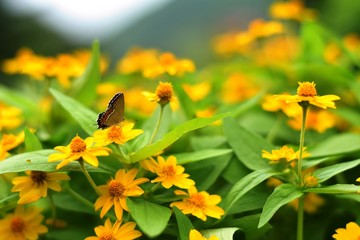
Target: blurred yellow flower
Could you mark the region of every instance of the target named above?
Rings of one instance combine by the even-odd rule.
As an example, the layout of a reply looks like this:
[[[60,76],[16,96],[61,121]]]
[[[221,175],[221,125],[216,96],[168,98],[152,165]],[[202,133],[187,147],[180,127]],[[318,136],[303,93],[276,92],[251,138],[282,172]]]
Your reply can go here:
[[[161,182],[163,187],[169,189],[174,185],[180,188],[187,189],[195,185],[194,181],[188,178],[189,174],[184,173],[185,169],[183,166],[177,165],[177,159],[173,156],[169,156],[166,161],[162,156],[158,156],[156,161],[152,159],[148,160],[144,160],[141,162],[141,166],[146,169],[158,175],[158,177],[151,181],[152,183],[157,182]]]
[[[13,129],[21,125],[23,121],[22,118],[22,111],[16,107],[8,106],[2,103],[0,103],[0,130],[7,129]]]
[[[360,238],[360,227],[357,223],[353,222],[350,222],[346,224],[346,228],[340,228],[336,229],[336,233],[331,236],[336,240],[356,240]]]
[[[284,33],[284,29],[283,25],[279,22],[273,21],[265,21],[262,19],[255,19],[249,24],[249,28],[248,30],[251,35],[256,38],[272,36],[273,35]]]
[[[262,150],[262,157],[267,159],[270,160],[270,163],[273,164],[279,163],[284,161],[287,162],[291,162],[299,159],[299,156],[300,152],[298,151],[295,152],[294,149],[285,145],[286,146],[282,146],[280,149],[276,150],[272,150],[271,153],[265,150]],[[303,153],[302,157],[305,158],[309,156],[310,156],[310,154],[306,152],[306,148],[305,147]]]
[[[121,169],[116,172],[115,179],[110,180],[106,185],[102,185],[98,187],[99,191],[101,192],[101,196],[96,200],[95,205],[95,209],[96,211],[102,208],[100,213],[100,217],[103,218],[113,205],[117,219],[122,220],[123,210],[129,211],[126,202],[126,197],[137,197],[143,194],[144,192],[138,185],[148,181],[148,178],[142,178],[134,179],[139,171],[136,169],[132,169],[127,172],[123,169]]]
[[[14,192],[19,192],[20,199],[18,200],[18,204],[25,204],[36,201],[42,197],[46,197],[47,195],[48,188],[58,192],[61,191],[61,187],[59,183],[60,180],[70,180],[70,177],[65,173],[56,173],[58,172],[51,173],[39,171],[26,171],[25,173],[29,176],[24,176],[16,177],[12,179],[12,184],[14,185],[11,191]]]
[[[232,73],[225,81],[222,88],[221,93],[221,98],[224,102],[229,103],[236,103],[247,99],[255,95],[259,90],[259,88],[253,83],[252,82],[251,78],[241,73],[235,72],[237,73]]]
[[[147,66],[156,64],[157,62],[158,51],[154,49],[143,49],[139,47],[134,47],[127,52],[123,58],[118,61],[117,66],[117,71],[124,74],[129,74],[137,72],[142,72]]]
[[[40,235],[48,232],[47,227],[41,224],[42,220],[45,218],[40,214],[40,210],[35,207],[30,207],[26,208],[22,205],[18,205],[13,213],[8,214],[0,220],[0,239],[4,240],[8,239],[9,240],[15,240],[38,239]]]
[[[189,240],[219,240],[219,238],[215,236],[211,236],[210,238],[206,238],[198,231],[194,229],[192,229],[191,231],[190,229],[189,236]]]
[[[309,174],[305,174],[305,176],[303,178],[303,182],[304,186],[309,188],[316,187],[319,185],[318,178],[311,174],[311,173]]]
[[[8,151],[16,147],[21,144],[24,140],[24,132],[21,132],[21,133],[17,135],[9,134],[2,134],[2,136],[0,140],[0,160],[2,160],[6,158],[9,154]]]
[[[185,214],[191,214],[199,218],[206,222],[207,216],[215,218],[220,219],[223,214],[224,216],[224,210],[220,207],[215,205],[221,202],[221,197],[218,195],[211,195],[205,191],[198,192],[197,188],[195,186],[191,186],[188,190],[188,193],[181,190],[176,190],[175,193],[177,195],[187,195],[182,201],[178,202],[173,202],[170,206],[174,206],[178,208]]]
[[[271,16],[278,19],[288,19],[300,21],[307,17],[308,18],[314,18],[315,14],[314,10],[305,8],[302,0],[293,0],[289,1],[278,1],[274,3],[270,6],[270,16]]]
[[[143,130],[139,129],[133,129],[135,123],[127,121],[123,121],[118,125],[114,125],[108,128],[102,129],[95,131],[93,135],[94,137],[94,141],[97,145],[104,146],[114,143],[122,145],[126,143],[128,141],[134,138],[143,133]]]
[[[273,112],[280,111],[280,110],[286,114],[289,117],[301,116],[302,111],[300,106],[296,103],[291,103],[287,104],[284,100],[275,99],[273,95],[265,95],[263,99],[262,106],[263,109],[267,111]],[[286,93],[285,93],[281,95],[290,95]]]
[[[218,36],[214,38],[213,43],[213,48],[215,52],[216,53],[223,56],[229,56],[236,53],[241,54],[248,53],[251,48],[254,38],[255,37],[251,36],[248,32],[233,32],[229,33],[226,33]]]
[[[196,84],[192,85],[188,84],[183,84],[182,86],[184,90],[192,101],[196,102],[201,100],[205,98],[209,93],[211,89],[211,85],[210,83],[206,81],[207,82],[203,82]]]
[[[309,104],[325,109],[329,107],[330,108],[336,108],[335,105],[334,101],[338,100],[341,98],[336,95],[331,95],[317,96],[317,93],[314,82],[299,82],[299,86],[297,90],[297,94],[295,95],[274,95],[275,99],[284,101],[287,103],[293,103],[295,102],[300,103],[304,103],[302,102]]]
[[[166,106],[169,102],[171,107],[174,110],[178,108],[178,104],[177,99],[174,95],[172,84],[168,82],[159,82],[159,84],[156,89],[155,93],[145,91],[141,93],[146,97],[148,101],[152,102],[156,102],[160,104],[162,106]]]
[[[112,226],[112,224],[109,218],[107,218],[103,226],[97,226],[94,230],[97,236],[93,236],[85,238],[85,240],[132,240],[137,238],[141,236],[142,235],[140,231],[136,230],[135,231],[136,224],[133,222],[128,222],[121,225],[122,222],[118,220]]]
[[[325,200],[317,194],[315,193],[313,193],[309,192],[311,193],[306,193],[304,197],[304,211],[310,214],[312,214],[316,212],[319,208],[325,204]],[[296,210],[298,209],[299,199],[296,199],[291,202],[287,204],[292,207]]]
[[[56,169],[59,169],[73,161],[81,159],[93,166],[98,167],[98,160],[96,156],[107,156],[112,151],[108,148],[104,147],[99,147],[94,145],[94,141],[92,137],[89,137],[84,140],[80,137],[76,135],[67,146],[58,146],[53,148],[61,153],[54,153],[49,156],[48,161],[51,162],[55,162],[60,160],[64,160],[57,165]]]

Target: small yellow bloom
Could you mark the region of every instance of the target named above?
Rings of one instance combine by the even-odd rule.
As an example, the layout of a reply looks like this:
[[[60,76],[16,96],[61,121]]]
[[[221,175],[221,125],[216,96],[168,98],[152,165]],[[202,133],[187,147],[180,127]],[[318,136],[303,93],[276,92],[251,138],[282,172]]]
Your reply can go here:
[[[9,240],[19,240],[34,239],[38,239],[40,234],[48,233],[47,227],[41,224],[44,217],[36,207],[29,207],[25,209],[23,205],[18,205],[13,213],[7,214],[4,218],[0,220],[0,239],[4,240],[8,239]]]
[[[235,53],[244,54],[250,51],[251,49],[251,44],[255,38],[252,36],[247,32],[232,32],[230,33],[226,33],[218,36],[214,39],[213,44],[213,48],[216,53],[223,56],[230,56]]]
[[[313,187],[317,187],[319,185],[318,178],[317,178],[311,174],[306,174],[303,178],[303,182],[304,186],[311,188]]]
[[[249,26],[249,30],[248,30],[251,35],[256,38],[262,37],[266,37],[274,35],[283,33],[284,32],[284,28],[282,24],[279,22],[273,21],[269,21],[267,22],[261,19],[257,19],[253,21],[252,21]]]
[[[118,125],[114,125],[108,128],[95,131],[94,134],[94,142],[96,142],[96,144],[101,146],[105,146],[109,144],[114,143],[122,145],[126,143],[128,141],[134,138],[143,133],[143,130],[139,129],[132,129],[134,126],[134,122],[124,121]]]
[[[140,231],[136,230],[135,231],[136,224],[133,222],[128,222],[122,225],[121,226],[121,221],[117,220],[113,226],[112,224],[109,218],[107,218],[103,226],[99,226],[94,229],[95,232],[97,236],[93,236],[85,238],[85,240],[132,240],[137,238],[141,236],[142,235]]]
[[[357,223],[353,222],[350,222],[346,224],[346,228],[340,228],[336,229],[336,233],[332,235],[333,238],[337,240],[358,240],[360,237],[360,227]]]
[[[289,19],[300,20],[304,10],[304,6],[302,1],[296,0],[291,0],[293,1],[281,2],[276,2],[271,5],[270,10],[270,15],[275,18],[282,19]]]
[[[50,155],[48,159],[49,162],[53,162],[63,160],[62,162],[57,165],[56,169],[59,169],[73,161],[81,159],[93,166],[98,167],[98,160],[96,156],[107,156],[112,151],[108,148],[104,147],[100,147],[94,146],[94,142],[92,137],[89,137],[84,140],[80,137],[76,135],[71,141],[69,145],[65,146],[58,146],[53,148],[61,153],[55,153]]]
[[[3,134],[1,139],[0,140],[0,160],[2,160],[6,158],[9,154],[8,151],[16,147],[21,144],[24,140],[24,132],[21,132],[21,133],[17,135],[9,134]]]
[[[101,196],[96,200],[95,205],[95,209],[96,211],[102,208],[100,213],[100,217],[103,218],[113,205],[117,219],[122,220],[123,210],[129,211],[126,202],[126,197],[136,197],[142,195],[144,192],[138,185],[148,181],[148,178],[140,178],[135,180],[138,170],[136,169],[132,169],[126,173],[124,169],[121,169],[116,172],[115,179],[110,180],[106,185],[102,185],[98,187],[99,191],[101,192]]]
[[[20,199],[18,200],[18,204],[25,204],[36,201],[42,197],[46,197],[48,188],[58,192],[61,191],[61,187],[59,183],[60,180],[70,180],[70,177],[65,173],[56,173],[58,172],[51,173],[39,171],[26,171],[27,176],[22,176],[13,178],[12,183],[14,185],[11,192],[19,192]]]
[[[15,107],[8,106],[2,103],[0,103],[0,130],[5,129],[13,129],[17,127],[22,124],[23,120],[22,121],[21,114],[22,114],[21,110]]]
[[[200,232],[194,229],[192,229],[191,231],[190,229],[189,236],[189,240],[218,240],[220,239],[216,236],[212,236],[209,238],[208,239],[203,236],[202,235]]]
[[[137,72],[141,72],[148,66],[156,64],[157,62],[158,51],[154,49],[143,49],[139,47],[134,47],[127,52],[123,58],[118,61],[117,66],[117,71],[124,74],[129,74]]]
[[[274,99],[273,95],[265,95],[262,104],[262,108],[267,111],[272,112],[276,112],[281,110],[283,112],[289,117],[301,116],[302,110],[300,106],[296,103],[291,103],[287,104],[284,100],[280,100]],[[290,95],[286,93],[282,94],[291,96]]]
[[[331,95],[317,96],[317,93],[314,82],[299,82],[299,86],[297,90],[297,95],[275,95],[275,99],[279,100],[283,100],[287,103],[293,103],[295,102],[300,103],[304,102],[324,109],[328,108],[336,108],[335,105],[334,101],[338,100],[341,98],[336,95]]]
[[[168,82],[159,82],[159,84],[156,89],[155,93],[148,92],[144,91],[143,94],[147,99],[149,101],[154,102],[154,101],[158,103],[163,106],[164,106],[169,103],[172,108],[173,109],[177,109],[178,103],[177,104],[177,99],[174,95],[172,84]]]
[[[184,90],[192,101],[196,102],[201,100],[205,98],[209,93],[211,89],[211,86],[209,82],[200,82],[202,83],[194,84],[195,85],[183,84],[182,86]]]
[[[157,178],[151,181],[152,183],[157,182],[161,182],[163,187],[169,189],[174,185],[180,188],[187,189],[196,184],[194,181],[188,178],[189,174],[184,173],[185,168],[179,165],[177,165],[177,161],[175,157],[170,155],[166,161],[162,156],[158,156],[156,161],[152,159],[148,160],[141,161],[141,166],[150,171],[157,174],[158,176]]]
[[[281,161],[290,162],[299,159],[299,156],[300,152],[298,151],[295,152],[294,149],[285,145],[286,146],[284,146],[277,150],[272,150],[271,153],[265,150],[262,150],[262,157],[267,159],[271,161],[269,162],[273,164],[280,163]],[[310,155],[306,152],[306,148],[304,148],[302,157],[304,158],[309,156]]]
[[[181,190],[176,190],[175,193],[177,195],[184,195],[188,196],[179,202],[173,202],[170,206],[174,206],[178,208],[185,214],[191,214],[206,222],[207,216],[215,218],[220,219],[223,214],[224,216],[224,210],[220,207],[215,205],[221,202],[221,197],[218,195],[211,195],[205,191],[198,192],[197,188],[195,186],[191,186],[188,190],[188,193]]]

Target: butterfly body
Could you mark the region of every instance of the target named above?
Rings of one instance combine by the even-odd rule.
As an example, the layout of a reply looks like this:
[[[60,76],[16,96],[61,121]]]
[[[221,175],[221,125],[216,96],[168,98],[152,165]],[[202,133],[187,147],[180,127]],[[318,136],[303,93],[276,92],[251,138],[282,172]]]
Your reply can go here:
[[[97,122],[98,128],[104,129],[111,126],[116,125],[123,121],[124,119],[124,94],[122,93],[116,93],[110,101],[107,108],[105,112],[103,112],[98,115]]]

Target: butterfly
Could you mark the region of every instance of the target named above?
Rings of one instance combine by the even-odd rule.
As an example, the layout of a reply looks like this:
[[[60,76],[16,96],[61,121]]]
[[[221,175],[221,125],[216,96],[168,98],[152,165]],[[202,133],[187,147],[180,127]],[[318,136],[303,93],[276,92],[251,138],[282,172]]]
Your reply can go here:
[[[124,120],[124,94],[122,93],[116,93],[111,99],[105,112],[103,112],[98,115],[97,122],[98,128],[104,129],[111,126],[118,124]]]

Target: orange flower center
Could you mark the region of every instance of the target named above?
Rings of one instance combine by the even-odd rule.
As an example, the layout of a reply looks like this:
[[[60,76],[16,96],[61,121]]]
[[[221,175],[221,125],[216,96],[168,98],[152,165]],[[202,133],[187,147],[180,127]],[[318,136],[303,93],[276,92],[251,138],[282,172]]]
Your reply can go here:
[[[97,239],[102,240],[116,240],[116,238],[114,236],[111,232],[108,232],[104,233]]]
[[[109,129],[111,130],[109,130],[107,135],[109,139],[113,140],[114,139],[119,139],[121,135],[122,131],[121,131],[122,129],[121,128],[117,126],[114,126]]]
[[[309,97],[313,97],[317,95],[317,92],[315,87],[315,83],[313,82],[299,82],[299,86],[297,90],[297,94],[298,96]]]
[[[32,181],[38,185],[42,185],[47,180],[47,176],[46,172],[38,171],[31,171],[31,172],[30,176]]]
[[[22,218],[18,217],[15,217],[11,222],[10,226],[12,231],[12,232],[17,233],[19,233],[23,232],[23,231],[25,227],[25,223]]]
[[[201,209],[205,207],[206,205],[205,200],[203,196],[200,194],[198,193],[193,195],[188,199],[185,200],[192,206],[196,208],[200,208]]]
[[[123,195],[125,190],[125,186],[123,184],[116,180],[111,180],[111,182],[109,184],[109,193],[112,197],[116,197],[123,198],[126,197]]]
[[[77,136],[73,138],[70,144],[70,148],[73,153],[81,152],[85,151],[86,147],[86,145],[82,138],[81,138],[78,136]]]
[[[304,185],[308,187],[316,187],[318,184],[318,180],[315,176],[311,175],[307,175],[309,176],[305,176],[304,181]]]
[[[164,82],[166,83],[160,82],[156,90],[156,94],[159,99],[159,101],[158,102],[163,105],[167,104],[171,99],[173,95],[173,89],[171,83]]]
[[[160,58],[159,60],[162,65],[168,65],[172,64],[176,62],[176,58],[175,57],[172,53],[166,52],[162,54],[159,58]]]
[[[176,171],[174,167],[175,166],[170,165],[172,166],[165,166],[162,170],[162,174],[166,175],[168,177],[174,177],[172,176],[176,175]]]

